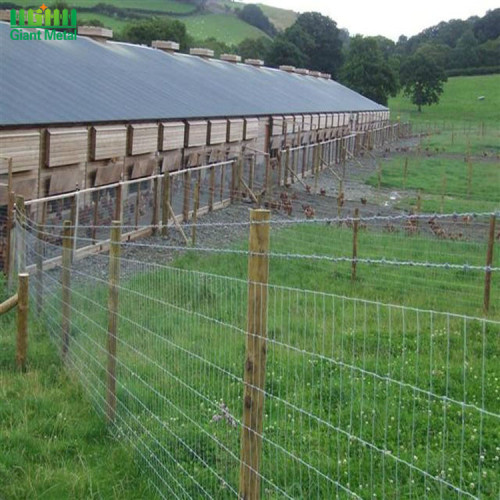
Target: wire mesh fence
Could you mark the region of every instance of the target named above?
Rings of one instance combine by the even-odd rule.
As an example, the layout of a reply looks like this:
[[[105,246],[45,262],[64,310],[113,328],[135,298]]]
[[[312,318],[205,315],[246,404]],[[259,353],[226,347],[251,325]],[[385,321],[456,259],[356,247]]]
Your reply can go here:
[[[499,469],[500,408],[499,325],[495,301],[498,297],[498,260],[485,265],[489,214],[464,215],[446,214],[430,220],[428,216],[382,216],[292,220],[274,215],[272,221],[189,221],[181,225],[186,233],[195,225],[200,236],[195,247],[175,238],[172,227],[167,239],[132,241],[119,238],[110,243],[115,264],[119,263],[119,280],[107,253],[89,254],[80,260],[70,257],[76,240],[86,240],[74,225],[45,227],[44,235],[36,231],[36,222],[27,218],[16,226],[17,237],[26,247],[26,264],[32,271],[32,301],[67,365],[79,377],[99,411],[112,422],[112,433],[133,446],[140,466],[146,467],[160,498],[239,497],[249,491],[266,498],[496,498],[500,492]],[[482,287],[487,272],[492,276],[492,307],[489,317],[482,316]],[[65,242],[67,258],[55,266],[40,265],[40,255],[62,255]],[[440,297],[435,310],[423,306],[431,293]],[[354,223],[359,226],[357,256],[352,255]],[[440,228],[448,234],[463,232],[461,239],[438,236]],[[476,307],[466,314],[466,299],[477,301]],[[219,234],[237,233],[225,245]],[[270,246],[265,246],[264,228],[270,229]],[[212,240],[202,238],[203,232],[216,233]],[[353,263],[357,265],[357,276],[352,280]],[[244,243],[250,230],[250,248]],[[151,260],[157,250],[161,258]]]

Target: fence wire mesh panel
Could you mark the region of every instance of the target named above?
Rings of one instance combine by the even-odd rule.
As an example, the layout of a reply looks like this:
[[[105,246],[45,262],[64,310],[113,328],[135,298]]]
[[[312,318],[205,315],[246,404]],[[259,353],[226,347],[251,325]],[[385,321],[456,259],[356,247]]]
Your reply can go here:
[[[469,231],[463,240],[436,238],[426,217],[366,217],[360,221],[358,258],[352,259],[353,218],[297,221],[276,216],[270,221],[271,243],[268,251],[269,281],[248,282],[248,259],[261,256],[247,250],[248,222],[197,222],[197,233],[216,233],[212,240],[201,238],[196,246],[181,245],[171,238],[115,243],[120,249],[118,281],[106,252],[36,269],[41,237],[45,255],[61,255],[88,239],[69,225],[64,234],[60,225],[44,228],[50,239],[37,231],[31,212],[15,232],[25,232],[27,266],[34,265],[31,281],[32,302],[40,306],[38,318],[49,331],[69,370],[76,373],[99,411],[112,422],[113,435],[133,447],[138,464],[146,470],[160,498],[237,497],[250,481],[264,498],[497,498],[500,491],[499,473],[500,405],[500,323],[496,306],[492,306],[489,318],[481,317],[481,283],[487,271],[493,274],[492,296],[498,298],[498,261],[484,265],[487,214],[477,216],[466,223],[454,214],[442,215],[439,224],[446,229]],[[454,281],[463,281],[463,272],[477,276],[477,288],[455,289]],[[409,237],[404,225],[417,223],[427,229]],[[479,296],[468,314],[458,313],[477,292]],[[406,305],[393,305],[410,289],[414,290]],[[423,281],[421,290],[413,283],[405,290],[405,282],[418,276]],[[187,235],[195,223],[191,219],[181,225]],[[356,280],[351,284],[352,262],[358,265]],[[116,318],[116,336],[110,334],[112,313]],[[252,437],[250,448],[243,447],[245,432]],[[441,297],[425,308],[431,292]],[[112,288],[117,294],[116,310],[110,300]],[[383,230],[388,223],[400,228],[398,232]],[[264,372],[250,384],[247,375]],[[236,234],[224,244],[219,235]],[[71,244],[61,249],[69,234]],[[368,293],[363,282],[371,281]]]

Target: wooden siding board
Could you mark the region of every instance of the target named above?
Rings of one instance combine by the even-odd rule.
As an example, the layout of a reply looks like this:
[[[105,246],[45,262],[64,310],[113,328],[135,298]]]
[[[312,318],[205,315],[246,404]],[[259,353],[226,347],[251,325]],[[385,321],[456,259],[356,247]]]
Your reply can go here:
[[[137,155],[151,153],[157,151],[158,143],[158,124],[134,124],[130,126],[130,140],[129,153],[132,155]]]
[[[282,116],[273,116],[272,119],[272,136],[276,136],[284,134],[283,133],[283,126],[284,122]]]
[[[208,143],[211,145],[221,144],[226,142],[227,134],[227,120],[209,120],[209,126]]]
[[[95,161],[125,156],[126,154],[127,136],[127,128],[124,124],[120,126],[94,126],[92,129],[92,134],[91,157]]]
[[[40,143],[40,131],[36,130],[27,131],[10,131],[0,132],[0,174],[4,174],[8,173],[8,158],[12,158],[12,167],[13,172],[18,172],[31,170],[35,170],[39,168]]]
[[[161,151],[170,151],[184,148],[185,132],[185,124],[182,122],[164,122],[161,124],[162,128]]]
[[[205,146],[207,143],[207,133],[208,123],[205,121],[188,121],[186,131],[186,147],[192,147]]]
[[[245,119],[245,140],[250,140],[258,138],[259,132],[259,120],[256,118],[249,118]]]
[[[51,167],[55,167],[80,163],[87,161],[88,145],[88,132],[87,128],[79,127],[73,128],[55,128],[47,130],[46,166]]]
[[[235,142],[240,141],[244,139],[244,119],[229,119],[228,121],[227,142]]]

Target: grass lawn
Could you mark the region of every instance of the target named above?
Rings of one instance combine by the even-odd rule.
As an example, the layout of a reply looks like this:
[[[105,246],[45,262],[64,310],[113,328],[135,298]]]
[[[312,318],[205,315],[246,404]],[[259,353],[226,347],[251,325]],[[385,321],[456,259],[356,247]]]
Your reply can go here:
[[[500,435],[499,421],[472,408],[479,405],[496,414],[499,410],[498,324],[483,325],[480,321],[342,298],[346,295],[440,309],[480,313],[482,275],[459,270],[434,271],[426,269],[359,265],[357,282],[350,282],[350,265],[317,261],[272,258],[268,304],[268,351],[262,473],[266,497],[325,498],[344,497],[342,487],[370,497],[419,496],[459,498],[436,478],[441,478],[467,492],[494,499],[500,489],[495,447]],[[238,484],[239,431],[220,411],[222,403],[232,417],[241,420],[247,293],[245,257],[236,254],[214,255],[194,251],[178,258],[171,269],[142,262],[139,274],[121,282],[117,378],[118,410],[116,434],[136,440],[138,465],[166,495],[231,497]],[[106,355],[106,284],[91,276],[102,256],[91,257],[85,272],[73,273],[74,281],[70,363],[85,376],[84,387],[98,399],[104,394]],[[418,236],[361,232],[360,256],[480,263],[485,251],[482,243],[431,240]],[[350,229],[310,224],[272,231],[272,251],[330,255],[349,255],[352,241]],[[50,331],[60,326],[59,295],[55,293],[42,320]],[[453,402],[444,405],[442,397],[461,402],[465,393],[470,409]],[[493,297],[498,298],[499,284],[494,281]],[[416,468],[429,472],[426,478]],[[244,240],[235,248],[245,248]]]
[[[219,40],[228,44],[238,44],[246,38],[257,38],[262,36],[267,37],[265,33],[234,16],[225,14],[202,14],[185,17],[180,20],[186,24],[186,26],[189,34],[199,40],[203,40],[207,38],[214,37]]]
[[[103,3],[125,9],[148,10],[162,12],[170,12],[178,14],[186,14],[194,11],[196,7],[192,4],[183,2],[179,2],[175,0],[143,0],[139,2],[135,0],[106,0],[105,2],[101,2],[98,0],[75,0],[69,4],[71,8],[86,7],[92,7],[100,3]],[[39,5],[32,0],[15,0],[14,3],[23,7],[38,7]],[[52,7],[52,2],[48,2],[48,7]],[[81,13],[81,15],[87,15],[87,13]]]
[[[490,161],[472,160],[470,170],[468,164],[461,158],[445,158],[439,155],[434,157],[418,156],[409,156],[406,181],[404,175],[404,168],[406,157],[401,155],[384,161],[382,165],[381,186],[401,190],[405,188],[412,190],[421,190],[423,195],[422,211],[432,213],[441,211],[441,196],[444,192],[444,213],[476,211],[493,211],[500,210],[500,190],[491,189],[495,186],[500,186],[500,168],[498,162]],[[378,186],[378,174],[374,173],[367,181],[372,186]],[[471,180],[469,193],[469,174]]]
[[[4,500],[25,499],[82,499],[154,498],[146,479],[134,460],[134,453],[125,443],[113,439],[105,422],[95,411],[78,381],[64,369],[58,357],[58,353],[45,330],[37,327],[35,322],[31,320],[29,335],[29,367],[27,373],[21,374],[15,368],[15,312],[12,311],[0,319],[0,496]]]
[[[463,122],[474,122],[478,124],[482,122],[492,125],[498,126],[499,121],[500,97],[500,74],[494,75],[468,76],[449,78],[444,88],[439,104],[428,107],[424,107],[422,113],[418,113],[416,106],[412,105],[409,99],[400,94],[398,97],[389,99],[389,105],[393,119],[399,115],[402,120],[421,121],[440,121],[453,122],[458,126]],[[486,97],[481,102],[477,99],[481,96]]]

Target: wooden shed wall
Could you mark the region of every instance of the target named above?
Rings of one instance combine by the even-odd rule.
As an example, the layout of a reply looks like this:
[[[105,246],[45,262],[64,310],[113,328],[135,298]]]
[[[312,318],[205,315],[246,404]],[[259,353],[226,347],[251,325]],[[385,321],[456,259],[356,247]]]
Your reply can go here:
[[[91,138],[92,138],[90,155],[93,160],[99,160],[108,159],[116,157],[121,157],[126,155],[127,137],[127,127],[123,125],[111,125],[109,126],[96,126],[92,127]]]
[[[177,122],[163,122],[161,125],[161,134],[160,149],[163,151],[169,151],[183,148],[185,139],[185,124],[179,121]]]
[[[155,152],[158,147],[158,124],[154,123],[149,124],[134,124],[130,126],[129,133],[129,154],[133,155],[137,155]]]
[[[79,127],[73,128],[51,128],[47,130],[46,159],[46,165],[49,167],[55,167],[80,163],[87,161],[88,145],[88,132],[87,128]]]
[[[13,172],[20,172],[30,170],[37,170],[39,166],[40,144],[40,130],[19,130],[17,131],[4,131],[0,132],[0,174],[4,174],[8,173],[8,158],[12,158],[12,166]]]

